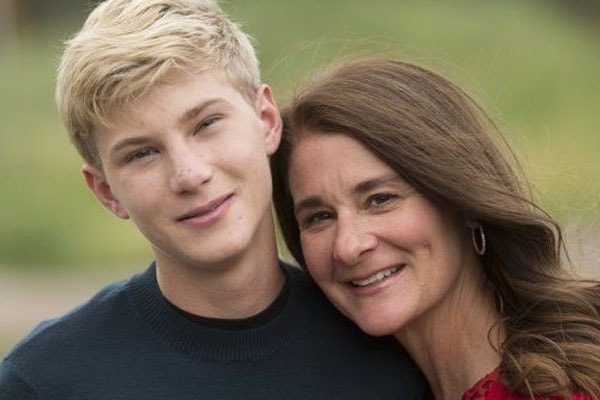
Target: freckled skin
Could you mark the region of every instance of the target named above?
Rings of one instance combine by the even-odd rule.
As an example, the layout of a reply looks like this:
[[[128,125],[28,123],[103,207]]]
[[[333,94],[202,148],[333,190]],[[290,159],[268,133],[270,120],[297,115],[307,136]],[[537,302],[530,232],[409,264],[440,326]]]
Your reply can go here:
[[[268,158],[276,149],[279,142],[280,132],[273,122],[279,117],[269,89],[263,86],[257,92],[256,102],[253,106],[231,84],[209,71],[198,75],[185,75],[171,84],[156,88],[111,119],[112,125],[96,128],[97,145],[103,164],[103,172],[87,165],[84,171],[88,184],[103,204],[120,218],[131,218],[150,243],[159,265],[174,265],[209,272],[234,265],[241,259],[260,259],[258,252],[269,253],[264,247],[275,247],[270,241],[273,229],[270,208],[271,182]],[[233,195],[231,203],[219,222],[206,226],[187,226],[178,222],[176,218],[193,209],[226,195]],[[135,137],[143,137],[143,144],[124,147],[122,151],[113,152],[120,142]],[[203,103],[210,104],[188,120],[182,118],[189,110]],[[266,246],[255,246],[257,240]]]

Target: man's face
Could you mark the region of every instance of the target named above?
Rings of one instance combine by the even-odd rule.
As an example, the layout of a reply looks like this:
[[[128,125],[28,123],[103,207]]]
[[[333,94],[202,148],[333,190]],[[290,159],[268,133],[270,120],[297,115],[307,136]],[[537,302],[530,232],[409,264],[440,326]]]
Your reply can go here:
[[[170,264],[210,270],[232,264],[257,252],[266,252],[265,246],[272,246],[271,193],[271,179],[268,158],[278,148],[281,132],[281,121],[269,88],[263,85],[257,91],[255,105],[251,104],[229,83],[211,71],[196,75],[185,75],[172,84],[157,87],[112,118],[110,126],[99,126],[94,133],[103,171],[84,165],[84,174],[88,185],[103,204],[120,218],[131,218],[150,243],[159,265]]]

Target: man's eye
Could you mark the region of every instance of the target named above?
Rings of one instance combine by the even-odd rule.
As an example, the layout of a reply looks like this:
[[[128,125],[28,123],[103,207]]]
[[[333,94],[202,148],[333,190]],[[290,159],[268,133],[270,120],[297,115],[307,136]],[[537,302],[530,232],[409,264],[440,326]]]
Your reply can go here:
[[[367,203],[367,207],[372,207],[376,208],[381,207],[388,205],[400,196],[390,193],[379,193],[381,194],[376,194],[369,197]]]
[[[143,159],[148,157],[156,153],[156,150],[151,148],[144,148],[135,151],[129,154],[125,159],[125,163],[128,163]]]
[[[309,228],[319,223],[332,218],[333,216],[334,215],[330,212],[324,211],[320,211],[311,214],[301,220],[301,228]]]
[[[203,130],[208,128],[223,118],[222,116],[218,115],[213,115],[202,120],[195,128],[194,133],[198,133]]]

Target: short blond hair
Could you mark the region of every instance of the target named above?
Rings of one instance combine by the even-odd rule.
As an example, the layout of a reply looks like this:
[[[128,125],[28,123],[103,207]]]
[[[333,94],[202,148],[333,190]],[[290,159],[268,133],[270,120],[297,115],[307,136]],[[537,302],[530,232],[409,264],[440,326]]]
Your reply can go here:
[[[121,109],[154,87],[168,82],[175,72],[199,73],[211,69],[219,70],[247,99],[252,100],[260,81],[259,65],[251,39],[220,8],[215,0],[107,0],[96,7],[88,17],[81,30],[67,42],[57,73],[56,101],[60,115],[76,148],[85,161],[95,166],[102,166],[94,141],[93,128],[100,124],[106,125],[112,112]]]

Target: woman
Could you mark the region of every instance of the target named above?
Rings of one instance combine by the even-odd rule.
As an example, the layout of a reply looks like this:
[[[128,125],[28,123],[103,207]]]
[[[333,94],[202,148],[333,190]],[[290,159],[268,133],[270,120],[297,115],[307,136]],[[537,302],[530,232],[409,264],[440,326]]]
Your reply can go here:
[[[516,169],[513,154],[483,110],[460,88],[433,72],[405,62],[386,60],[363,60],[343,64],[320,77],[296,97],[284,113],[285,131],[281,149],[273,158],[275,204],[285,240],[294,258],[308,271],[332,302],[369,335],[394,335],[404,345],[425,374],[435,399],[508,399],[549,398],[600,399],[600,283],[569,278],[561,262],[562,239],[560,226],[531,201]]]

